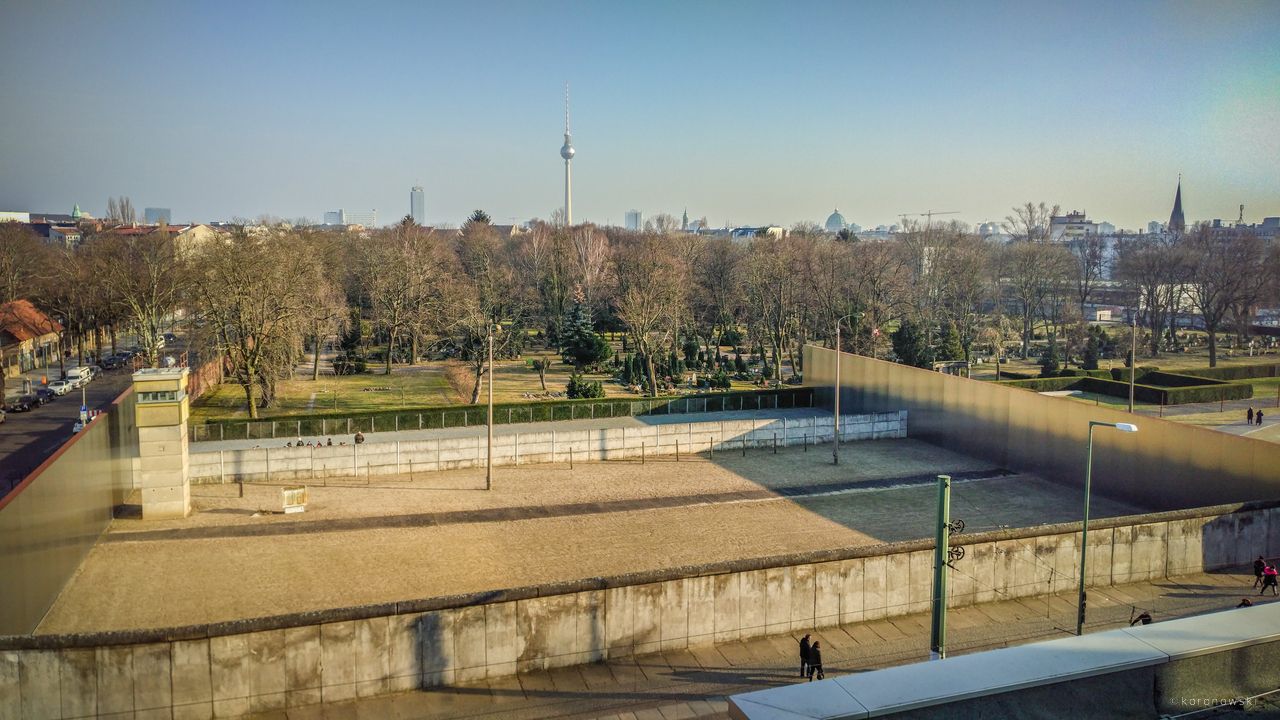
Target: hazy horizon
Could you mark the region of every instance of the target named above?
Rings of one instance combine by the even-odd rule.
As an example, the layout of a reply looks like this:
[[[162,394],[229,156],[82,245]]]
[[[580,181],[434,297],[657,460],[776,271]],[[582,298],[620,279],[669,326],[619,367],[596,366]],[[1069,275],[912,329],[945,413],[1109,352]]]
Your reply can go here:
[[[888,4],[481,3],[466,6],[384,2],[363,8],[344,3],[173,5],[161,2],[7,4],[0,39],[0,91],[8,102],[0,118],[0,209],[68,213],[73,205],[102,216],[109,196],[130,196],[135,207],[171,207],[175,223],[271,215],[319,220],[330,210],[377,211],[380,225],[408,214],[410,186],[424,186],[428,223],[458,225],[477,207],[501,223],[548,216],[562,204],[563,84],[571,83],[575,221],[621,224],[627,209],[707,217],[712,225],[823,222],[833,208],[864,227],[898,222],[897,214],[946,209],[970,224],[1003,218],[1015,204],[1043,201],[1130,229],[1168,218],[1180,172],[1187,220],[1235,219],[1241,203],[1248,223],[1280,212],[1280,3]]]

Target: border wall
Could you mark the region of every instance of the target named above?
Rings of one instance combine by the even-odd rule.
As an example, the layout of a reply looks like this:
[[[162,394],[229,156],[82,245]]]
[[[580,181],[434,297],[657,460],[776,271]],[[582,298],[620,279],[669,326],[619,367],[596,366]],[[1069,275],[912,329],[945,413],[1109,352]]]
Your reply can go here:
[[[1082,486],[1089,421],[1132,422],[1140,427],[1137,435],[1102,429],[1094,432],[1093,484],[1096,490],[1141,506],[1165,510],[1280,498],[1280,445],[1212,430],[1125,412],[841,352],[841,406],[861,413],[904,408],[911,416],[911,437],[1008,468]],[[811,345],[804,347],[805,385],[815,388],[815,406],[832,406],[836,352]]]
[[[517,433],[494,433],[493,466],[547,463],[592,462],[665,455],[728,452],[742,449],[832,442],[834,432],[832,417],[783,418],[688,423],[665,421],[635,427]],[[303,481],[335,477],[402,475],[486,466],[486,436],[468,435],[427,440],[384,442],[314,447],[283,447],[197,452],[190,452],[190,478],[192,483],[217,483],[243,481]],[[842,415],[841,438],[848,441],[907,437],[907,414],[898,410],[864,415]]]
[[[132,388],[127,389],[84,430],[69,439],[0,501],[0,634],[18,634],[32,632],[112,519],[114,506],[123,502],[134,486],[134,462],[138,447]]]
[[[440,685],[467,682],[618,657],[819,628],[923,611],[930,605],[932,541],[915,541],[756,559],[549,585],[177,628],[123,632],[0,638],[0,715],[60,717],[155,710],[181,716],[228,717]],[[1280,502],[1104,519],[1090,524],[1090,586],[1104,586],[1248,564],[1254,553],[1280,554]],[[1080,541],[1079,523],[961,536],[970,580],[954,575],[949,604],[957,606],[1074,588]]]

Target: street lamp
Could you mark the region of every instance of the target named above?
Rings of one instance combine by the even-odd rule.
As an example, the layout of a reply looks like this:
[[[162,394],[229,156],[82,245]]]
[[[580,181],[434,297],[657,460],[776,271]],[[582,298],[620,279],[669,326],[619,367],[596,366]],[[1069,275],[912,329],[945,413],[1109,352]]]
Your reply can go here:
[[[833,402],[834,412],[833,464],[839,465],[840,431],[840,370],[841,360],[840,356],[841,348],[841,325],[845,320],[855,316],[861,318],[863,313],[851,313],[837,319],[835,329],[835,359],[834,398]]]
[[[1114,423],[1098,421],[1090,421],[1088,436],[1085,487],[1085,497],[1081,544],[1081,555],[1079,573],[1078,600],[1078,610],[1076,630],[1076,635],[1082,635],[1085,616],[1085,593],[1087,542],[1091,485],[1092,447],[1093,429],[1097,426],[1114,428],[1123,432],[1133,433],[1138,431],[1137,425],[1129,423]]]
[[[494,335],[502,329],[491,321],[489,327],[487,349],[488,355],[487,360],[489,377],[488,382],[487,435],[487,445],[485,489],[490,490],[492,486],[493,431],[493,395],[494,373],[493,363]]]

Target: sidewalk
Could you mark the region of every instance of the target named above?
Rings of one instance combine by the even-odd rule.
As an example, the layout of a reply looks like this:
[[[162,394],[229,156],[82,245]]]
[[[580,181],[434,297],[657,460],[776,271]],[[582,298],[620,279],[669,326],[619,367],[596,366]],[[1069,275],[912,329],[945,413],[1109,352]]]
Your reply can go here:
[[[310,720],[316,718],[410,718],[428,720],[463,718],[607,718],[611,720],[673,720],[677,718],[727,718],[726,696],[799,681],[797,639],[804,631],[796,630],[793,637],[777,636],[532,673],[467,685],[256,715],[260,719]],[[1126,626],[1142,609],[1150,612],[1156,621],[1234,608],[1243,596],[1259,602],[1250,574],[1242,569],[1234,573],[1204,574],[1091,590],[1088,632]],[[952,609],[948,615],[948,652],[952,655],[1056,638],[1074,633],[1076,594],[1067,593]],[[931,618],[926,613],[812,631],[814,638],[821,641],[825,670],[829,677],[928,659]]]

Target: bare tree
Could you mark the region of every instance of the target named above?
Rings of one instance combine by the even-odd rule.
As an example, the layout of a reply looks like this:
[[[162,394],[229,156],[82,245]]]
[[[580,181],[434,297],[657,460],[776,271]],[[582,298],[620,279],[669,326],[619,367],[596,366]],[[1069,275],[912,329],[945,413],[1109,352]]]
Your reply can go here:
[[[173,237],[163,229],[144,235],[106,233],[97,237],[89,246],[94,274],[137,332],[142,346],[142,351],[149,366],[156,367],[158,363],[160,339],[165,327],[165,320],[178,307],[189,279],[185,262],[176,250]]]
[[[660,236],[648,234],[623,248],[616,259],[617,315],[625,325],[637,351],[644,355],[649,382],[649,394],[656,397],[658,392],[654,361],[655,353],[671,344],[675,332],[677,317],[682,312],[681,273],[671,254],[671,249]]]
[[[1206,225],[1199,224],[1183,237],[1181,244],[1188,262],[1188,295],[1202,317],[1208,337],[1209,365],[1215,368],[1217,361],[1217,334],[1229,310],[1252,292],[1250,280],[1262,265],[1265,257],[1262,242],[1251,233],[1241,230],[1216,233]]]
[[[30,229],[27,225],[15,222],[0,222],[0,303],[8,302],[25,297],[33,293],[48,264],[46,260],[48,249]]]
[[[1002,277],[1006,279],[1008,290],[1017,308],[1021,321],[1022,357],[1027,357],[1037,320],[1044,319],[1050,323],[1050,332],[1054,332],[1054,320],[1060,312],[1058,299],[1067,283],[1072,267],[1072,259],[1065,249],[1055,244],[1014,241],[1008,244],[1001,254]]]
[[[1076,264],[1075,275],[1075,293],[1081,317],[1085,317],[1085,308],[1100,279],[1104,276],[1104,240],[1096,234],[1090,233],[1082,237],[1072,240],[1068,245]]]
[[[797,306],[800,300],[803,280],[792,268],[793,252],[790,243],[763,232],[751,241],[746,259],[742,266],[744,287],[752,326],[756,326],[758,335],[769,344],[773,359],[772,369],[775,379],[781,380],[780,364],[791,338],[797,315]]]
[[[1023,205],[1012,209],[1012,214],[1007,216],[1002,224],[1004,231],[1012,236],[1013,241],[1039,242],[1048,240],[1050,236],[1050,219],[1060,213],[1060,207],[1056,205],[1049,207],[1043,201],[1037,204],[1028,202]]]
[[[313,331],[316,289],[326,284],[321,265],[306,253],[296,254],[297,238],[283,227],[264,233],[250,233],[240,229],[205,244],[198,252],[193,274],[193,295],[199,311],[215,329],[230,366],[232,375],[243,390],[250,418],[258,418],[259,408],[270,402],[278,379],[290,371],[294,357],[304,335]],[[292,256],[289,263],[281,263],[280,258]]]
[[[1159,235],[1143,235],[1125,241],[1118,246],[1117,277],[1125,282],[1136,293],[1144,324],[1151,329],[1149,351],[1152,358],[1159,354],[1161,332],[1176,313],[1181,299],[1180,284],[1185,274],[1185,261],[1174,237]]]

